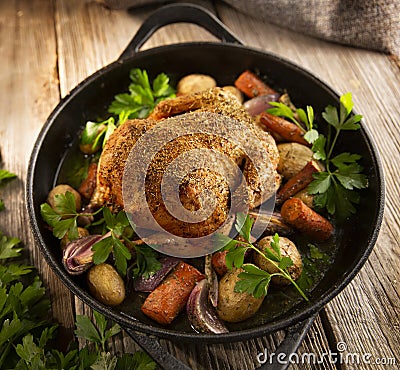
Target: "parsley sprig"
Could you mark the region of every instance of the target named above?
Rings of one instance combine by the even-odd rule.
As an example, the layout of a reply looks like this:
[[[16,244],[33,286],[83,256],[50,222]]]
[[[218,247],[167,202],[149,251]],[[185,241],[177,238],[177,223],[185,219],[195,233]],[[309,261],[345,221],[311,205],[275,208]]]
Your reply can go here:
[[[307,297],[290,275],[287,269],[294,263],[290,257],[281,255],[279,243],[279,235],[275,234],[271,243],[271,250],[266,248],[264,253],[254,245],[250,240],[251,231],[254,220],[248,215],[242,213],[238,213],[236,219],[235,227],[242,239],[242,240],[232,239],[222,234],[216,234],[219,245],[224,245],[223,249],[228,251],[225,258],[228,269],[235,267],[245,270],[238,275],[240,280],[235,284],[234,292],[246,292],[258,298],[266,295],[272,276],[280,276],[290,281],[304,299],[308,301]],[[252,264],[244,264],[245,252],[250,249],[253,250],[276,267],[279,272],[270,274],[269,272],[263,270]]]
[[[121,275],[126,276],[127,263],[132,257],[131,253],[121,240],[122,239],[127,238],[123,235],[126,228],[130,226],[129,221],[124,211],[120,211],[117,215],[112,214],[108,207],[103,207],[103,216],[106,224],[106,228],[109,232],[109,235],[93,245],[92,250],[94,251],[93,258],[93,263],[98,264],[104,263],[108,259],[111,251],[115,259],[115,265],[117,270]]]
[[[356,190],[366,188],[368,184],[367,176],[362,173],[363,168],[358,162],[362,157],[358,154],[346,152],[333,156],[334,150],[341,131],[354,131],[360,129],[361,114],[351,115],[354,104],[351,93],[346,93],[340,97],[340,105],[339,110],[332,105],[327,106],[322,114],[323,119],[328,123],[327,137],[316,130],[314,120],[314,112],[311,106],[307,106],[306,112],[302,109],[297,109],[294,113],[291,108],[282,103],[272,102],[273,108],[266,110],[271,114],[288,118],[303,130],[305,140],[312,145],[313,158],[324,163],[326,170],[312,175],[316,179],[308,186],[308,192],[314,196],[314,205],[319,209],[326,209],[329,214],[337,216],[338,220],[343,220],[356,212],[355,205],[359,203],[360,197]],[[300,120],[295,117],[296,112]]]
[[[55,204],[54,209],[47,203],[41,204],[41,214],[45,222],[52,227],[53,234],[56,238],[61,239],[67,234],[70,241],[74,240],[78,238],[78,232],[77,221],[80,216],[94,216],[102,211],[103,218],[102,218],[91,225],[99,225],[104,223],[105,235],[101,240],[93,245],[93,262],[96,264],[104,263],[112,254],[114,258],[114,264],[117,270],[122,276],[126,275],[128,263],[132,258],[132,254],[126,245],[130,246],[136,253],[135,267],[133,271],[134,276],[142,275],[146,278],[150,277],[161,268],[161,264],[157,259],[157,253],[150,247],[146,245],[138,245],[132,242],[126,235],[129,228],[132,231],[131,225],[124,211],[114,214],[106,207],[101,208],[95,212],[91,213],[87,213],[77,212],[75,199],[72,193],[67,191],[65,194],[57,194],[55,197]]]
[[[334,149],[340,134],[343,131],[354,131],[360,129],[361,115],[351,115],[353,104],[351,92],[340,97],[340,106],[339,110],[335,107],[331,106],[327,106],[322,114],[325,121],[329,124],[327,137],[321,134],[319,135],[318,140],[313,146],[314,156],[324,162],[326,170],[313,175],[315,179],[308,187],[308,192],[314,195],[314,205],[320,209],[325,209],[331,214],[337,216],[339,220],[343,220],[347,218],[352,214],[356,213],[355,205],[359,203],[360,198],[356,189],[362,189],[368,187],[368,180],[366,175],[362,173],[363,167],[357,162],[362,158],[361,155],[348,152],[341,153],[333,157]]]
[[[108,109],[108,112],[115,115],[101,122],[96,122],[88,121],[81,135],[81,146],[89,146],[93,154],[102,147],[117,127],[123,124],[127,119],[140,118],[146,118],[158,103],[163,99],[175,97],[175,90],[169,83],[169,77],[164,73],[158,74],[151,84],[146,70],[142,70],[138,68],[135,68],[130,71],[130,77],[131,83],[129,86],[129,93],[125,93],[117,94]]]
[[[64,194],[56,194],[54,200],[54,209],[47,203],[41,204],[40,208],[42,217],[46,222],[49,225],[53,228],[53,234],[56,238],[61,239],[68,233],[68,240],[74,240],[78,238],[78,234],[77,219],[81,216],[85,217],[94,216],[102,210],[101,208],[95,212],[91,213],[76,212],[76,203],[74,195],[68,191]]]

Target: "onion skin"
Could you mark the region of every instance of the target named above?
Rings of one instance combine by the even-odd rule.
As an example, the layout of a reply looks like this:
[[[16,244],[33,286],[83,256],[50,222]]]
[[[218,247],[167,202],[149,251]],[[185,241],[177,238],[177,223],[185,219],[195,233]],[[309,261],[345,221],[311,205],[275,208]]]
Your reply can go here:
[[[91,249],[94,244],[102,239],[104,237],[101,235],[88,235],[90,236],[85,236],[72,241],[67,244],[63,252],[63,257],[62,261],[64,266],[70,275],[77,275],[81,274],[87,270],[92,266],[93,262],[93,252]]]
[[[194,329],[199,332],[219,334],[228,333],[229,331],[218,317],[214,308],[208,304],[209,286],[207,279],[203,279],[195,286],[190,295],[186,306],[187,316]]]
[[[251,116],[255,116],[265,111],[265,110],[274,107],[269,104],[271,102],[276,102],[279,100],[280,94],[275,93],[275,94],[262,95],[258,96],[246,101],[243,105],[244,107],[248,112]]]
[[[171,257],[166,257],[159,260],[162,265],[161,269],[157,271],[150,277],[146,279],[141,276],[136,277],[133,281],[133,290],[141,292],[150,292],[157,288],[157,287],[162,281],[175,267],[181,260],[177,258]]]

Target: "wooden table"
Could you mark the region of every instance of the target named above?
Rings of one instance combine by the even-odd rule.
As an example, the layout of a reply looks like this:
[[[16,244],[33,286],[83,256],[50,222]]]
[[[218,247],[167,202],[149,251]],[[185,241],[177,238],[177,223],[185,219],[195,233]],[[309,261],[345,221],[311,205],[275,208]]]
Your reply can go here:
[[[10,0],[0,2],[0,54],[2,59],[0,75],[0,139],[3,166],[18,175],[18,179],[0,190],[8,208],[0,214],[0,229],[7,234],[20,237],[29,250],[32,262],[38,269],[51,295],[53,317],[62,324],[65,338],[71,338],[75,314],[90,314],[90,309],[70,294],[49,269],[33,242],[29,227],[24,197],[24,189],[28,160],[36,137],[46,118],[62,97],[84,78],[117,58],[153,7],[148,7],[130,12],[112,11],[95,1],[69,0]],[[400,122],[399,118],[400,84],[399,66],[388,56],[375,52],[346,47],[308,37],[263,23],[239,13],[223,3],[197,2],[210,9],[248,45],[282,56],[309,70],[341,93],[352,91],[357,111],[362,112],[365,118],[364,122],[375,138],[386,175],[386,207],[384,221],[377,244],[364,268],[344,291],[324,308],[298,350],[298,354],[311,353],[318,355],[336,350],[337,342],[345,342],[348,352],[361,354],[372,353],[371,360],[396,358],[400,345],[400,283],[399,243],[400,239],[399,184],[397,176],[400,172]],[[273,350],[281,339],[281,332],[267,337],[242,343],[202,346],[162,341],[162,345],[194,369],[252,369],[257,366],[257,354],[265,348]],[[197,26],[181,24],[166,27],[155,34],[144,48],[148,48],[163,44],[197,40],[206,41],[215,39]],[[332,364],[326,356],[320,365],[290,365],[292,369],[318,368],[329,369],[395,368],[397,366]],[[130,352],[139,348],[127,335],[122,334],[110,344],[114,352]]]

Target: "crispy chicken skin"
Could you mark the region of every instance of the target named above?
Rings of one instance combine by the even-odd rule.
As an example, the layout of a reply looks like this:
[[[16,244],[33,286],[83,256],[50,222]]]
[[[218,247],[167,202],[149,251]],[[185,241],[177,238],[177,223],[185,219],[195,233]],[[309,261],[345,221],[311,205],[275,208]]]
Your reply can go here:
[[[173,234],[184,237],[198,237],[210,234],[217,229],[227,220],[233,195],[226,178],[216,171],[212,170],[216,155],[205,158],[205,168],[200,167],[186,174],[179,185],[179,206],[191,212],[199,211],[207,203],[214,204],[213,210],[199,222],[187,222],[172,215],[163,202],[161,185],[165,171],[171,169],[171,164],[184,153],[192,150],[205,149],[211,153],[216,152],[228,157],[232,162],[241,168],[246,182],[245,188],[247,193],[243,198],[251,210],[276,192],[280,179],[275,170],[279,159],[276,143],[271,136],[255,125],[252,119],[233,95],[219,88],[214,88],[206,91],[163,101],[159,103],[151,115],[146,119],[128,120],[113,133],[108,140],[101,155],[98,168],[96,190],[90,203],[97,205],[107,204],[117,208],[122,208],[131,213],[141,213],[141,205],[135,204],[124,205],[123,188],[123,177],[129,155],[138,140],[161,122],[170,131],[177,127],[193,124],[201,125],[206,122],[228,128],[231,132],[244,137],[243,124],[253,133],[253,137],[264,147],[270,162],[269,171],[259,174],[240,146],[220,135],[211,135],[207,133],[191,133],[177,137],[172,141],[163,143],[149,165],[145,182],[146,199],[150,212],[159,225]],[[135,192],[135,188],[131,189],[124,184],[124,191]]]

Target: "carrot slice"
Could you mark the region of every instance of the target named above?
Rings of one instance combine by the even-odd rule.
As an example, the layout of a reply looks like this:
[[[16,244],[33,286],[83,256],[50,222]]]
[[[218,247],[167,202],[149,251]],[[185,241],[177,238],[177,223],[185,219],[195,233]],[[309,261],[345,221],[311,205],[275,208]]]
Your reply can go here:
[[[266,112],[262,112],[259,117],[259,122],[267,128],[267,130],[280,135],[281,137],[290,142],[296,142],[305,145],[310,145],[304,138],[304,133],[297,125],[282,118],[277,116],[272,115]]]
[[[277,194],[276,201],[277,205],[282,203],[310,184],[314,179],[313,174],[320,171],[319,165],[315,161],[311,161],[306,164],[306,166],[286,182],[279,190]]]
[[[234,84],[241,91],[248,97],[251,98],[262,95],[274,94],[276,91],[267,85],[258,77],[253,73],[247,70],[246,70],[237,78]]]
[[[160,324],[167,325],[172,322],[185,306],[192,290],[195,286],[197,282],[205,278],[204,275],[191,265],[181,262],[175,268],[152,293],[151,292],[141,307],[143,313]]]
[[[327,219],[317,213],[310,208],[298,198],[293,198],[286,200],[281,209],[281,214],[285,222],[293,226],[301,232],[314,239],[320,241],[326,240],[333,234],[333,226]]]

